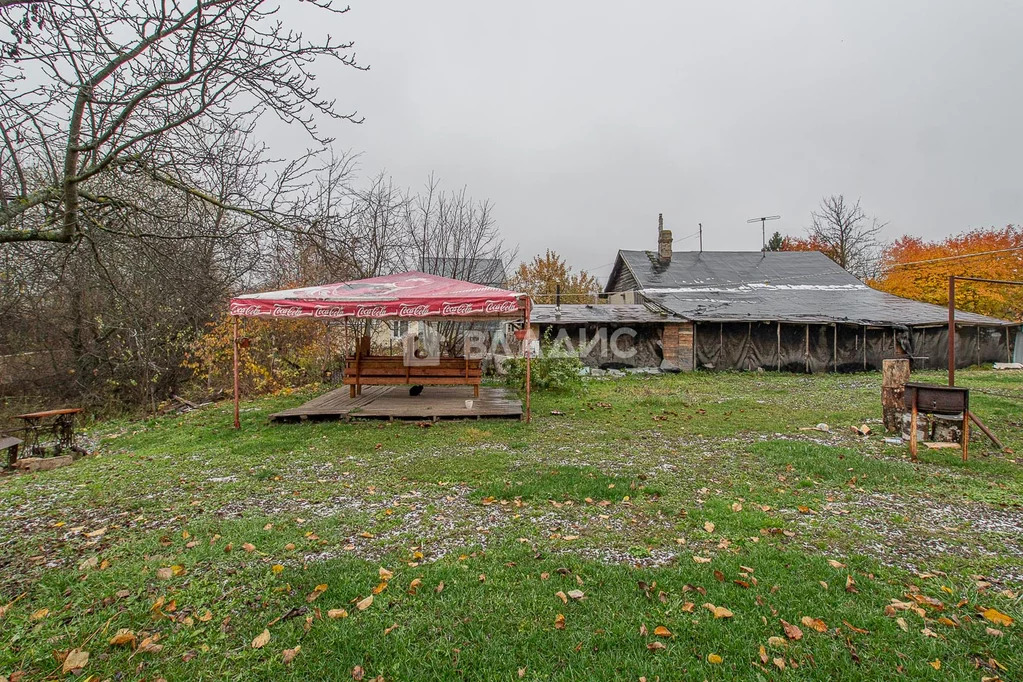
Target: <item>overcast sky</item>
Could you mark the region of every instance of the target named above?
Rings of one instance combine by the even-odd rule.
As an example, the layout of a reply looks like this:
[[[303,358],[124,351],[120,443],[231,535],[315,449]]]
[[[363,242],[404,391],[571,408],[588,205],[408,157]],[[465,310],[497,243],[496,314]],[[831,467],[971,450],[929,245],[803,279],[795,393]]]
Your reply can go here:
[[[703,222],[705,250],[760,249],[760,225],[746,225],[747,217],[781,214],[769,227],[791,234],[802,233],[820,197],[834,192],[861,198],[866,211],[889,223],[886,239],[907,233],[933,238],[975,227],[1023,222],[1022,48],[1023,3],[1006,1],[688,2],[521,1],[517,2],[350,0],[352,10],[329,29],[335,37],[354,40],[359,58],[371,71],[336,70],[321,76],[322,87],[345,109],[358,109],[366,123],[334,126],[338,146],[362,152],[365,171],[387,170],[401,185],[420,186],[432,170],[449,187],[466,185],[474,196],[493,200],[504,236],[526,258],[552,247],[575,265],[605,277],[617,249],[656,249],[656,214],[663,213],[678,250],[696,249],[697,223]]]

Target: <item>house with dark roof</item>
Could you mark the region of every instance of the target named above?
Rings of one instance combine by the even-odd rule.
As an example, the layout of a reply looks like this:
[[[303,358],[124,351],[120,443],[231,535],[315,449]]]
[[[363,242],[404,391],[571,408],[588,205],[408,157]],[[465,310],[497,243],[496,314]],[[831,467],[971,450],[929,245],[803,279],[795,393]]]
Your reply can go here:
[[[910,357],[917,368],[947,368],[948,309],[874,290],[819,252],[673,251],[671,232],[659,225],[657,251],[619,250],[603,294],[609,302],[620,306],[637,306],[666,315],[661,330],[660,348],[662,368],[755,369],[809,372],[879,369],[884,358]],[[1012,347],[1021,324],[957,310],[956,317],[956,360],[960,366],[1012,360]],[[542,321],[551,315],[546,311],[540,311]]]
[[[428,273],[497,288],[503,288],[507,282],[507,277],[505,265],[501,258],[451,257],[429,257],[425,259],[423,270]]]

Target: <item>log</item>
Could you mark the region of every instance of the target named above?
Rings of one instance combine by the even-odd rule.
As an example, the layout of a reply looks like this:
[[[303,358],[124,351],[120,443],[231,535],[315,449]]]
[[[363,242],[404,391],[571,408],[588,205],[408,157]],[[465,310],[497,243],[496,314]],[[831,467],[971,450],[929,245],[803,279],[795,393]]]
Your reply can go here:
[[[906,359],[884,359],[882,363],[883,376],[882,383],[882,408],[884,429],[888,432],[901,431],[904,405],[905,384],[910,380],[910,361]]]

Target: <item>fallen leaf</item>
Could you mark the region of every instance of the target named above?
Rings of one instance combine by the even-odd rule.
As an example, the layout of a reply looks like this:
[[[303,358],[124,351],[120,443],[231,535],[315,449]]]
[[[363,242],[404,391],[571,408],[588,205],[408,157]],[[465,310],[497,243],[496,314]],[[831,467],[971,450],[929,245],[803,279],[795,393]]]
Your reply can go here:
[[[580,590],[572,590],[567,593],[569,597],[574,600],[582,600],[585,596],[584,592]]]
[[[66,674],[74,670],[79,670],[83,668],[88,664],[89,658],[89,652],[76,648],[70,651],[64,659],[62,667],[62,672]]]
[[[373,604],[374,597],[371,595],[357,602],[356,607],[359,611],[363,611]]]
[[[709,533],[713,533],[715,529],[715,525],[712,521],[708,521],[706,522],[705,522],[703,528],[704,526],[705,531]]]
[[[789,623],[784,620],[780,620],[783,627],[784,633],[789,639],[796,640],[800,640],[803,636],[802,630],[797,626]]]
[[[669,638],[673,636],[671,632],[667,627],[663,626],[657,626],[652,633],[656,636]]]
[[[941,668],[941,663],[940,659],[935,659],[934,661],[930,661],[929,664],[932,667],[936,670],[940,670]]]
[[[306,601],[311,602],[315,600],[328,589],[328,584],[320,584],[315,586],[312,592],[306,596]]]
[[[990,627],[986,627],[986,634],[992,636],[1001,637],[1004,633],[1000,630]]]
[[[693,558],[692,556],[694,562],[699,563],[707,563],[711,562],[711,558],[708,558],[694,555]]]
[[[109,641],[109,644],[113,646],[122,646],[129,645],[134,646],[136,642],[136,636],[130,629],[120,628],[116,633]]]
[[[568,600],[568,598],[566,594],[562,591],[555,592],[555,596],[562,600],[563,603],[567,604]]]
[[[773,636],[768,638],[768,646],[775,648],[784,648],[788,646],[786,641],[783,637]]]
[[[785,670],[786,664],[784,658],[776,657],[772,659],[773,664],[781,670]]]
[[[743,507],[741,503],[736,502],[731,505],[731,508],[733,512],[738,512],[742,511]]]
[[[817,618],[813,618],[809,616],[805,616],[800,620],[803,625],[819,632],[826,632],[828,628],[827,624],[822,620]]]
[[[856,585],[855,581],[851,575],[847,575],[847,578],[845,586],[845,591],[852,593],[857,593],[859,592],[855,585]]]
[[[831,567],[838,569],[844,568],[845,564],[833,559],[828,559],[828,562]]]
[[[79,564],[78,569],[80,570],[84,570],[98,567],[99,561],[97,557],[93,556],[84,560]]]
[[[347,618],[348,612],[342,608],[335,609],[331,609],[327,611],[328,618],[333,619]]]
[[[716,606],[711,603],[704,603],[703,607],[711,611],[714,615],[714,619],[728,618],[732,618],[734,614],[728,608],[721,606]]]
[[[373,595],[378,595],[388,588],[388,582],[381,582],[371,590]]]
[[[284,571],[284,566],[280,564],[274,564],[271,568],[272,572],[275,574],[279,574]]]
[[[1009,627],[1014,623],[1014,619],[1007,615],[993,608],[987,608],[982,613],[983,617],[994,624]]]
[[[445,586],[444,581],[440,581],[434,590],[435,593],[437,594],[441,593],[444,590]]]
[[[422,583],[422,581],[420,578],[416,578],[409,583],[408,593],[411,595],[415,595]]]
[[[920,632],[926,637],[934,638],[938,638],[938,634],[929,628],[925,627]]]
[[[164,567],[157,569],[155,574],[158,579],[163,580],[169,580],[174,577],[174,573],[172,567]]]
[[[158,653],[162,650],[163,645],[155,643],[159,640],[159,635],[158,633],[151,636],[144,638],[139,644],[136,650],[136,653]]]
[[[398,627],[397,623],[395,623],[383,630],[383,635],[385,636],[387,635],[396,628]]]
[[[908,624],[904,618],[899,617],[895,620],[897,624],[903,631],[908,632]]]
[[[388,581],[393,576],[393,572],[390,571],[383,567],[380,567],[378,571],[379,576],[380,580],[384,581]]]
[[[282,655],[282,659],[284,664],[286,665],[290,664],[301,650],[301,645],[295,645],[297,646],[291,649],[287,649],[283,650]]]
[[[247,543],[242,544],[242,548],[247,552],[250,553],[255,551],[256,547],[251,543],[245,542]]]
[[[253,639],[251,643],[251,648],[257,649],[263,647],[270,641],[271,635],[268,629],[264,629],[262,633]]]
[[[663,650],[667,648],[665,644],[659,641],[655,641],[646,644],[647,650],[654,651]]]
[[[47,616],[49,612],[48,608],[44,607],[37,610],[30,615],[30,621],[36,621],[41,620]]]
[[[352,679],[358,682],[364,679],[364,671],[362,667],[357,665],[352,668],[351,675]]]
[[[720,655],[711,653],[707,657],[708,663],[713,664],[719,664],[723,662],[723,658]]]
[[[554,624],[555,628],[560,630],[564,630],[566,626],[566,620],[564,615],[559,613],[556,617]]]

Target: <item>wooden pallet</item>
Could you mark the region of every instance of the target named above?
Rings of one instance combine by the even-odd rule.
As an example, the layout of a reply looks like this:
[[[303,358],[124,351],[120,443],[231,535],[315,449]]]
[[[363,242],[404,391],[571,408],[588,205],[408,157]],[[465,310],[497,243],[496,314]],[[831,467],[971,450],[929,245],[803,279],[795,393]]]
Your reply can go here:
[[[361,394],[351,398],[347,389],[335,389],[302,405],[269,415],[272,422],[296,422],[308,420],[349,420],[357,419],[420,420],[499,418],[521,419],[523,415],[522,405],[515,393],[506,388],[482,387],[478,398],[473,397],[473,389],[469,387],[425,387],[420,396],[410,396],[406,386],[366,386]],[[474,400],[472,409],[464,407],[467,399]]]

